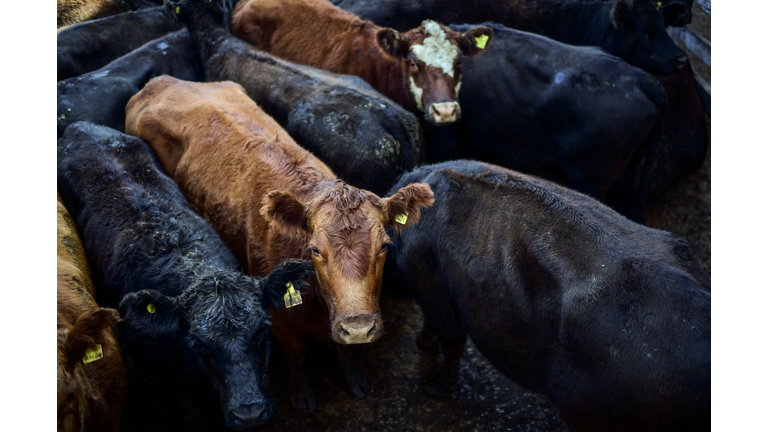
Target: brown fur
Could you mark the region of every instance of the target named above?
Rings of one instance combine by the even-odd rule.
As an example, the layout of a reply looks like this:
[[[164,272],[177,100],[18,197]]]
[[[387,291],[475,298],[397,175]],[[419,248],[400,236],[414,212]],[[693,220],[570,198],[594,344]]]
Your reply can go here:
[[[423,106],[428,111],[429,104],[437,102],[457,101],[455,89],[460,80],[460,66],[454,64],[454,76],[450,77],[439,68],[428,66],[409,53],[410,45],[424,43],[424,25],[401,34],[392,29],[377,26],[337,7],[326,0],[243,0],[236,6],[232,21],[232,32],[238,37],[262,49],[287,60],[342,74],[359,76],[381,93],[412,112],[417,112],[417,104],[409,88],[409,78],[413,77],[415,84],[423,90]],[[462,46],[463,34],[442,26],[447,38],[453,45]],[[465,55],[476,55],[484,51],[476,49],[465,51]],[[492,36],[491,30],[487,27],[479,27],[481,32]],[[393,38],[384,38],[381,32],[392,34]]]
[[[132,2],[121,0],[57,0],[57,28],[116,14],[136,10],[136,6]]]
[[[94,289],[91,282],[90,269],[72,219],[57,194],[57,368],[57,430],[69,432],[80,431],[119,431],[121,427],[123,403],[126,387],[126,378],[119,346],[109,326],[120,320],[116,310],[99,308],[94,299]],[[82,359],[86,349],[90,348],[100,343],[104,358],[85,364]]]
[[[317,273],[301,307],[272,311],[273,330],[288,349],[303,350],[303,344],[296,339],[299,334],[311,334],[322,340],[342,342],[325,325],[329,322],[335,324],[351,316],[370,314],[380,320],[378,298],[386,253],[380,253],[382,245],[389,241],[384,229],[391,224],[388,211],[390,199],[381,199],[371,192],[358,190],[338,180],[326,165],[295,143],[287,133],[249,98],[241,86],[232,82],[192,83],[164,76],[151,80],[126,106],[126,131],[147,141],[153,148],[165,170],[177,181],[195,209],[210,221],[252,275],[266,275],[277,264],[288,258],[313,259]],[[407,204],[416,208],[432,203],[431,191],[422,185],[409,185],[426,189]],[[319,255],[312,253],[312,247],[317,248]]]

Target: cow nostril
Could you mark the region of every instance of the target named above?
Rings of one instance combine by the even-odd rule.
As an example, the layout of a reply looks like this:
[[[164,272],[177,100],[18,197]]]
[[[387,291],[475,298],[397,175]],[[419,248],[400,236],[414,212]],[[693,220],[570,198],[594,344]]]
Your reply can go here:
[[[345,328],[341,327],[340,330],[342,336],[346,337],[350,337],[351,335]]]
[[[375,331],[377,327],[376,323],[374,323],[370,330],[368,332],[366,336],[370,338]]]

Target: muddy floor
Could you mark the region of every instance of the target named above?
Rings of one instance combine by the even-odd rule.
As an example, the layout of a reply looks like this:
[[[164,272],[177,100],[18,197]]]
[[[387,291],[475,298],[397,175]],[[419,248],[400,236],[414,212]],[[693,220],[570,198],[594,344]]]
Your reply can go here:
[[[317,410],[306,417],[295,411],[289,400],[288,363],[276,342],[272,358],[269,388],[275,402],[276,416],[259,431],[346,431],[365,432],[388,431],[537,431],[556,432],[569,430],[556,409],[542,396],[530,393],[501,374],[483,358],[470,341],[462,358],[458,386],[449,397],[437,398],[428,396],[422,391],[423,365],[415,340],[423,324],[423,318],[415,302],[390,288],[382,294],[381,305],[387,333],[374,344],[358,347],[363,366],[372,386],[371,394],[360,400],[344,390],[334,351],[321,346],[313,346],[309,362],[310,375],[317,397]],[[708,156],[703,166],[674,185],[668,192],[649,204],[646,213],[646,224],[673,232],[686,238],[704,269],[711,275],[710,245],[711,239],[711,156]],[[126,400],[125,431],[180,431],[185,429],[182,412],[177,396],[166,392],[167,384],[160,378],[147,376],[129,367],[129,392]],[[190,420],[197,430],[227,430],[216,412],[217,401],[198,401],[205,408],[205,419]],[[707,16],[706,37],[711,38]],[[704,13],[697,9],[694,22]],[[708,67],[702,74],[709,81]],[[696,29],[703,33],[701,24]]]

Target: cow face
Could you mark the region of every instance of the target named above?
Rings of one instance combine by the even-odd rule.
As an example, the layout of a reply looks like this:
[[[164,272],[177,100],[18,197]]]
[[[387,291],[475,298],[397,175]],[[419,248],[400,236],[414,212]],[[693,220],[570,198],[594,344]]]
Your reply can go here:
[[[492,30],[486,26],[474,27],[464,33],[458,33],[433,21],[426,20],[417,28],[403,34],[389,28],[380,29],[377,34],[377,40],[381,49],[390,56],[395,58],[404,65],[404,87],[408,89],[417,108],[425,114],[425,119],[431,123],[441,125],[453,123],[461,117],[461,111],[457,100],[461,81],[461,59],[465,56],[474,56],[485,52],[492,37]]]
[[[379,298],[384,265],[390,239],[384,230],[391,225],[398,231],[417,223],[420,218],[420,209],[433,204],[432,190],[426,184],[412,184],[402,188],[390,198],[382,199],[370,192],[357,189],[338,181],[331,184],[324,192],[309,203],[301,202],[288,191],[272,191],[263,198],[261,214],[270,220],[273,228],[289,236],[301,235],[306,238],[305,255],[313,260],[321,293],[328,306],[330,317],[332,339],[341,344],[369,343],[378,339],[384,331],[379,306]]]
[[[171,368],[196,379],[207,379],[219,395],[224,418],[228,428],[243,429],[262,424],[272,417],[273,409],[266,390],[267,366],[269,355],[268,322],[262,304],[278,305],[285,290],[286,282],[290,281],[298,288],[307,283],[298,278],[311,273],[309,263],[305,261],[279,265],[267,278],[261,280],[230,271],[199,269],[195,282],[178,297],[170,297],[153,290],[144,290],[126,295],[119,305],[128,327],[127,335],[134,353],[147,353],[144,361],[158,361],[171,364]]]
[[[106,405],[102,387],[111,380],[106,370],[111,368],[108,364],[105,369],[105,362],[119,363],[119,368],[114,368],[116,373],[123,373],[119,352],[111,355],[109,350],[115,350],[114,344],[110,343],[105,336],[105,329],[119,321],[118,312],[112,309],[102,308],[81,316],[70,330],[66,332],[60,331],[57,336],[57,431],[74,432],[88,430],[94,423],[94,418],[100,413],[109,412],[111,408]],[[94,348],[96,343],[101,345],[103,358],[94,362],[86,362],[84,358],[87,351]]]
[[[608,36],[606,48],[629,63],[652,73],[671,74],[683,66],[687,60],[686,56],[674,43],[666,32],[664,19],[655,2],[648,0],[615,0],[611,13],[612,24],[615,31]]]

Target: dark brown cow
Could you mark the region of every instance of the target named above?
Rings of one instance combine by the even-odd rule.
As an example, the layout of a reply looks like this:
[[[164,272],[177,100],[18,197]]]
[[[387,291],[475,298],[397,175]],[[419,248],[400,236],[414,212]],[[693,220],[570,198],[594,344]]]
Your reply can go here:
[[[119,321],[118,312],[113,309],[99,308],[94,299],[95,293],[87,260],[73,221],[57,192],[57,395],[57,430],[69,432],[84,431],[117,431],[121,428],[123,404],[126,387],[126,379],[120,348],[109,326]]]
[[[250,0],[241,2],[236,6],[232,21],[232,31],[235,35],[260,48],[285,59],[338,73],[360,76],[378,91],[412,112],[423,111],[427,121],[436,124],[446,124],[459,120],[461,112],[456,98],[461,85],[461,56],[474,56],[483,53],[492,36],[492,30],[486,26],[474,27],[464,33],[456,32],[433,21],[426,20],[418,27],[402,34],[393,29],[381,27],[336,7],[326,0]]]
[[[382,199],[368,191],[356,189],[338,180],[328,167],[300,146],[250,99],[240,85],[231,82],[192,83],[165,76],[152,79],[126,106],[126,131],[143,139],[150,144],[167,173],[178,183],[194,208],[210,222],[252,275],[266,275],[277,264],[288,258],[311,258],[317,271],[310,288],[303,293],[303,304],[289,309],[271,310],[273,333],[279,338],[293,365],[292,377],[299,390],[295,400],[298,409],[310,411],[314,408],[314,395],[300,370],[306,345],[300,335],[311,335],[327,343],[352,344],[373,342],[382,335],[383,326],[378,303],[385,257],[390,240],[384,229],[391,226],[399,231],[418,222],[421,208],[433,202],[431,189],[420,184],[407,185],[388,198]],[[367,394],[368,384],[359,373],[346,370],[349,362],[341,362],[345,379],[357,397]]]

